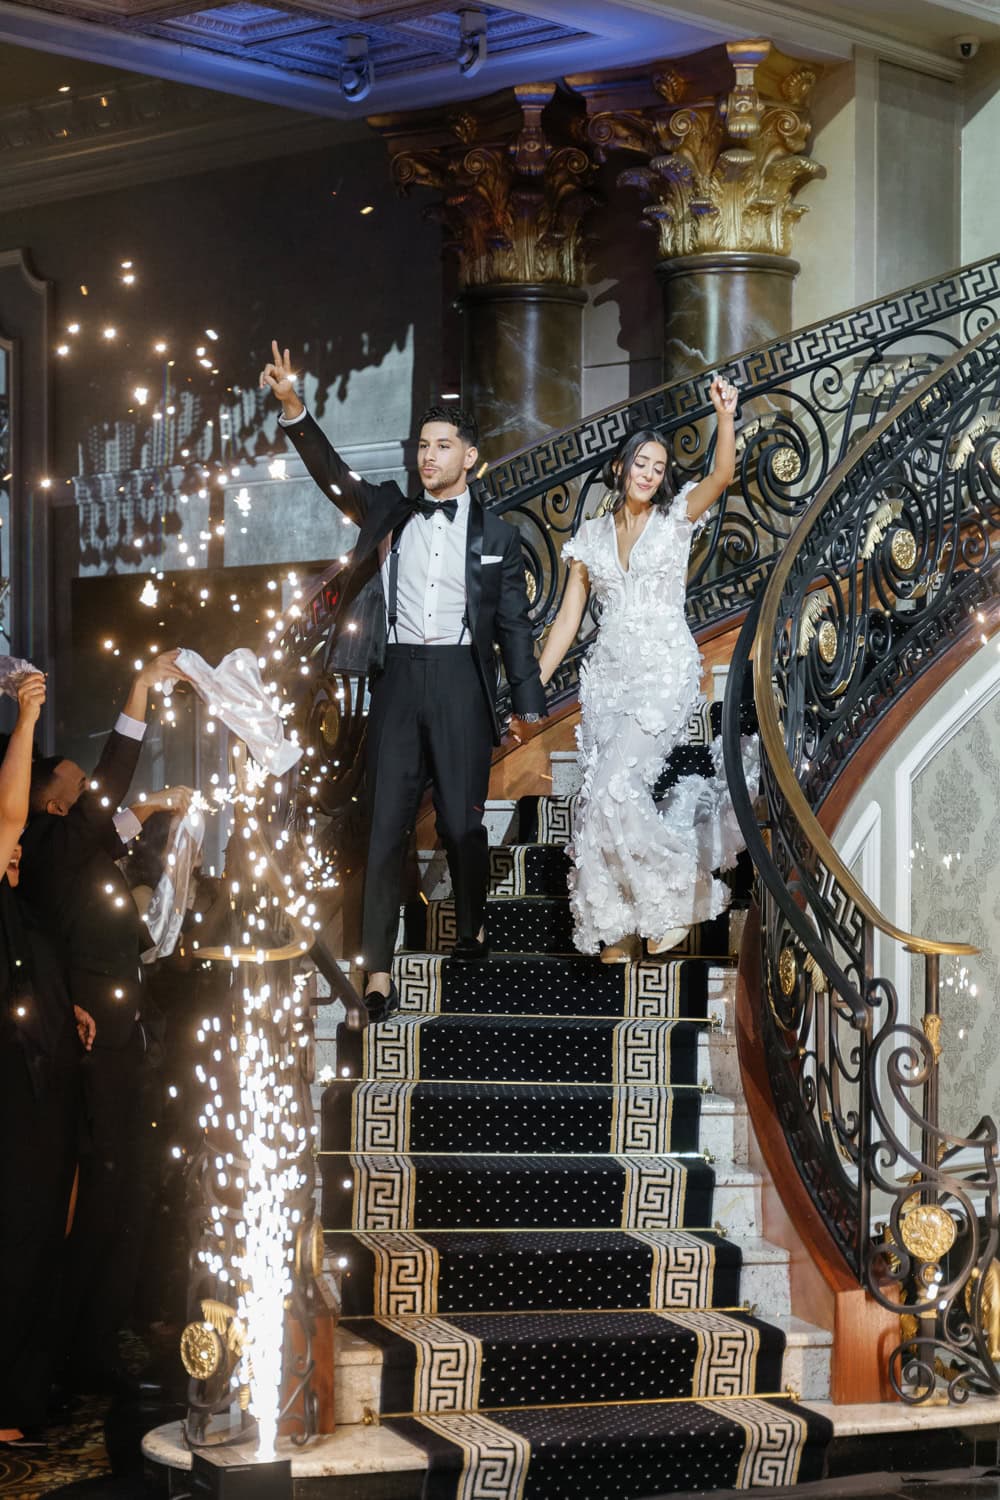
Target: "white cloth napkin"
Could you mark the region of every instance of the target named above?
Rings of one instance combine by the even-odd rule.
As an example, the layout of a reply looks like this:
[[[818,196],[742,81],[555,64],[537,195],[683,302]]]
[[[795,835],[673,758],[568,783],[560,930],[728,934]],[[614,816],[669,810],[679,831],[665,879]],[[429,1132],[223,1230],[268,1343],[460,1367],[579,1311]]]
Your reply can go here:
[[[202,846],[205,828],[203,814],[192,809],[182,817],[175,817],[172,822],[165,852],[163,872],[153,892],[145,917],[145,923],[153,945],[142,954],[143,962],[150,963],[173,952],[188,908],[192,881]]]
[[[288,771],[302,757],[303,749],[286,738],[282,720],[262,682],[256,654],[248,648],[239,648],[230,653],[213,669],[195,652],[185,648],[178,653],[177,666],[188,678],[211,712],[244,741],[252,757],[273,775],[278,776]]]

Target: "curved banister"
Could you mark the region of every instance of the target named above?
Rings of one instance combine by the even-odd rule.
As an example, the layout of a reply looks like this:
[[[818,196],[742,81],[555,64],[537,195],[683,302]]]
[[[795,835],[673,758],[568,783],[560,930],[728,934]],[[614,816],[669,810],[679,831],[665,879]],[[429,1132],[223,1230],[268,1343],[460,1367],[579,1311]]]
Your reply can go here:
[[[693,558],[687,600],[688,622],[699,637],[739,618],[779,558],[796,523],[853,443],[980,327],[1000,316],[1000,256],[993,256],[737,355],[718,368],[741,387],[736,481],[714,510]],[[714,369],[666,384],[554,434],[487,467],[479,490],[487,507],[519,525],[537,634],[542,635],[557,613],[568,572],[561,563],[562,545],[604,498],[599,473],[625,433],[641,425],[657,430],[668,448],[675,485],[703,474],[712,462],[710,383]],[[363,708],[368,686],[364,674],[330,667],[327,641],[338,606],[337,564],[333,564],[298,613],[267,645],[284,653],[285,668],[277,673],[304,739],[316,752],[310,774],[278,815],[281,826],[314,817],[331,820],[323,841],[330,864],[343,868],[344,820],[350,821],[359,787]],[[581,662],[589,646],[594,622],[592,615],[547,689],[552,704],[574,697]]]
[[[927,1400],[942,1377],[958,1400],[974,1389],[1000,1390],[983,1313],[984,1288],[1000,1276],[992,1264],[997,1245],[997,1126],[985,1118],[966,1136],[953,1134],[938,1122],[940,961],[976,952],[970,945],[908,934],[885,917],[850,874],[813,812],[909,683],[922,676],[962,633],[975,629],[975,611],[993,594],[1000,510],[1000,325],[994,324],[913,387],[905,402],[876,424],[831,474],[794,529],[753,616],[745,622],[731,667],[724,716],[726,764],[736,808],[761,880],[763,1001],[758,1019],[772,1091],[798,1174],[849,1265],[883,1307],[904,1311],[903,1335],[890,1363],[893,1385],[908,1400]],[[894,986],[873,968],[876,932],[925,958],[927,995],[919,1024],[900,1014]],[[752,671],[762,743],[762,780],[767,802],[767,832],[757,826],[738,754],[737,710]],[[872,1238],[873,1204],[886,1216],[884,1240]]]

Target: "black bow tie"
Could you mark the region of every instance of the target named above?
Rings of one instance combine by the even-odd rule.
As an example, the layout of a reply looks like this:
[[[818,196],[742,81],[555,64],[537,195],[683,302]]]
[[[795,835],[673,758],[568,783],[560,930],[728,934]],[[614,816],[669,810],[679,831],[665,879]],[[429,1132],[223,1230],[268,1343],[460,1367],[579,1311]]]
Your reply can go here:
[[[426,517],[432,517],[438,514],[444,514],[449,522],[454,521],[458,508],[458,498],[451,498],[440,502],[436,502],[425,497],[421,497],[411,501],[414,512]]]

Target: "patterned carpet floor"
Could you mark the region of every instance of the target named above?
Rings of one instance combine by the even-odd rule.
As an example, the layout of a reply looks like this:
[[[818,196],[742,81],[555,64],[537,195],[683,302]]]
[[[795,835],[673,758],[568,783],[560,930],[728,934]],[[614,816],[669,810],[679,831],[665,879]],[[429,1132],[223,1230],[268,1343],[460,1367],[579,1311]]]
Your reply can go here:
[[[328,1254],[344,1261],[343,1308],[347,1327],[381,1351],[380,1418],[427,1452],[426,1500],[621,1500],[693,1490],[769,1487],[820,1478],[830,1437],[829,1425],[783,1395],[784,1332],[742,1305],[740,1245],[715,1230],[716,1182],[734,1163],[714,1162],[703,1144],[710,1071],[709,968],[730,950],[731,917],[706,924],[665,960],[608,967],[574,953],[566,884],[570,801],[543,797],[520,803],[519,843],[491,850],[490,963],[450,965],[455,911],[447,899],[412,904],[403,915],[404,950],[395,963],[400,1015],[369,1029],[354,1055],[357,1077],[338,1077],[324,1092],[321,1167]]]

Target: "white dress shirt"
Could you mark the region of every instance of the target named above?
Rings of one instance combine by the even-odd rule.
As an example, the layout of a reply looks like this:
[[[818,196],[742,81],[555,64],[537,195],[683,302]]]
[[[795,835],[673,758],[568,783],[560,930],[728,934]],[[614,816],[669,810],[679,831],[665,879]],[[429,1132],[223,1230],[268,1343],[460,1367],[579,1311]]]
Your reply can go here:
[[[416,513],[406,527],[400,542],[397,587],[397,626],[389,642],[412,645],[437,644],[468,644],[471,638],[467,629],[463,638],[463,622],[466,610],[466,550],[470,497],[468,488],[457,497],[458,509],[453,521],[442,514],[428,518]],[[384,594],[388,604],[390,537],[378,547]],[[294,426],[306,417],[305,409],[294,418],[278,417],[279,426]],[[437,504],[436,498],[425,492],[425,498]]]
[[[390,643],[413,645],[445,645],[470,644],[468,629],[463,637],[463,622],[466,611],[466,555],[470,494],[467,488],[457,499],[457,512],[451,520],[443,513],[425,517],[418,512],[408,522],[400,539],[397,593],[397,628],[390,638]],[[389,554],[387,549],[382,561],[383,588],[387,602],[389,591]],[[432,495],[425,496],[434,503],[438,503]]]
[[[115,813],[113,819],[118,836],[122,843],[128,843],[138,836],[142,829],[142,824],[130,808],[127,807]],[[147,728],[146,722],[137,720],[122,712],[118,717],[115,728],[120,735],[140,741],[144,740]]]

